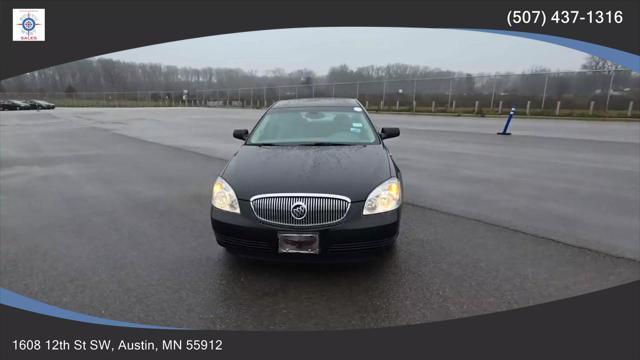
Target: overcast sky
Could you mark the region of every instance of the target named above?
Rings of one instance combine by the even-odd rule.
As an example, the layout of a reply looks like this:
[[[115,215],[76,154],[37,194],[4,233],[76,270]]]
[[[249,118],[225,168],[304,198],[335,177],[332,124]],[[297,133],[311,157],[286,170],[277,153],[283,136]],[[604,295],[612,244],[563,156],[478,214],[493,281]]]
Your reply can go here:
[[[581,52],[553,44],[510,36],[491,34],[473,31],[440,29],[334,27],[330,28],[314,28],[271,30],[212,36],[155,45],[109,54],[102,56],[126,61],[159,63],[167,65],[198,67],[231,67],[257,71],[262,75],[266,69],[281,68],[290,71],[307,67],[319,74],[325,74],[331,66],[346,64],[352,68],[368,65],[385,65],[389,63],[406,63],[471,73],[488,72],[523,72],[534,66],[543,66],[555,70],[578,70],[587,55]]]

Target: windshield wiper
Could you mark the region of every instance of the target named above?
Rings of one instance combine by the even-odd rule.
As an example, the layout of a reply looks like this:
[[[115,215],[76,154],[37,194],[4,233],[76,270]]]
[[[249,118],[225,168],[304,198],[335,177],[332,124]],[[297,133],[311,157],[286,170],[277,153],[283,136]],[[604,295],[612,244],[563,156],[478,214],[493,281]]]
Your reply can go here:
[[[363,144],[342,143],[334,142],[312,142],[308,143],[251,143],[246,145],[255,146],[344,146],[361,145],[365,145]]]
[[[259,146],[280,146],[283,144],[271,143],[251,143],[246,145]]]
[[[313,142],[311,143],[302,143],[297,145],[300,146],[344,146],[357,145],[355,144],[346,143],[326,142]]]

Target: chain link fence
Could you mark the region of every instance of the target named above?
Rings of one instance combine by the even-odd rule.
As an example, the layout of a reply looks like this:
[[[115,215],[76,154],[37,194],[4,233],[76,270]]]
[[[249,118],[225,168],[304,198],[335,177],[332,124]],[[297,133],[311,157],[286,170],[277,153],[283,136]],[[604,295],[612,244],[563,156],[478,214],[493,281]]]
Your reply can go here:
[[[566,116],[640,118],[640,74],[626,70],[604,70],[600,71],[589,71],[473,76],[370,81],[343,82],[197,90],[186,89],[147,91],[107,92],[72,92],[0,93],[0,99],[40,99],[52,102],[61,107],[133,107],[156,106],[167,107],[188,106],[264,108],[282,99],[325,97],[342,97],[357,98],[371,111],[472,114],[480,116],[506,114],[514,105],[518,110],[518,114],[536,116]]]

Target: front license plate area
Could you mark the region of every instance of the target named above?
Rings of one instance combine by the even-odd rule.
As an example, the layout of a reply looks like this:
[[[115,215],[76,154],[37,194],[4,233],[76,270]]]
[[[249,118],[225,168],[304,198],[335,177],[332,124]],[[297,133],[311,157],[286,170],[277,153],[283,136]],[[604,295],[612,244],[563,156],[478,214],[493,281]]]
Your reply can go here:
[[[319,254],[320,250],[319,243],[319,237],[318,233],[278,233],[279,246],[278,253],[294,253],[315,254]]]

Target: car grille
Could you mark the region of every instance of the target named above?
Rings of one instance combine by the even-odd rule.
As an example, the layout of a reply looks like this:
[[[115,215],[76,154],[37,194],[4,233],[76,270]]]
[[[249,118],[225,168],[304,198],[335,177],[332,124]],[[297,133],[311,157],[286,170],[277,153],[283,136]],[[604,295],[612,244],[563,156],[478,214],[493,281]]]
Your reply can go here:
[[[350,207],[350,199],[339,195],[321,194],[266,194],[255,196],[251,199],[251,205],[257,218],[264,222],[272,224],[296,227],[312,227],[325,226],[337,223],[344,219]],[[306,208],[306,212],[304,217],[300,219],[295,218],[292,213],[292,207],[297,204],[303,204]]]

